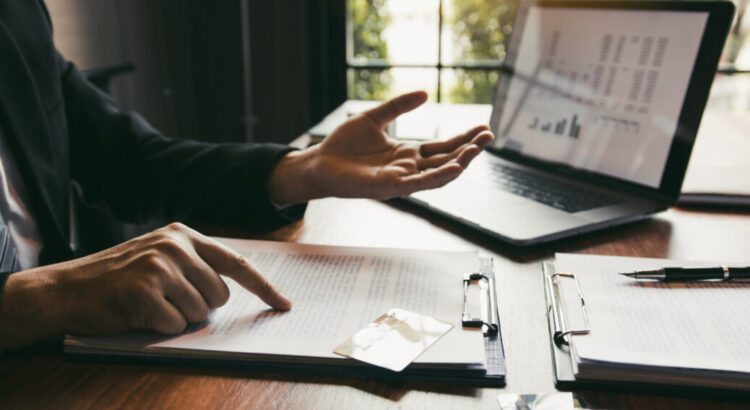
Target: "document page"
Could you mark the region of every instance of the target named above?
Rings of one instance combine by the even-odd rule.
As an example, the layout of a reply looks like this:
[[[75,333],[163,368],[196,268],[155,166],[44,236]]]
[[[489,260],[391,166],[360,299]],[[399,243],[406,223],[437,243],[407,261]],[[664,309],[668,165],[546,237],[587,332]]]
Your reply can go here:
[[[572,343],[581,361],[596,361],[677,368],[708,369],[737,372],[750,372],[750,350],[746,347],[750,337],[750,322],[746,314],[750,309],[750,284],[719,282],[666,283],[654,281],[637,281],[617,273],[666,267],[697,266],[720,266],[722,263],[706,263],[637,258],[583,255],[557,254],[555,264],[557,272],[568,272],[577,274],[584,295],[590,321],[591,334],[572,337]],[[572,311],[569,316],[575,316],[575,302],[567,285],[564,295],[566,311]]]
[[[228,303],[211,313],[207,321],[177,337],[145,340],[142,335],[128,335],[109,338],[73,338],[83,343],[101,345],[144,344],[152,348],[187,349],[269,355],[297,356],[345,360],[331,352],[335,347],[392,307],[413,311],[455,324],[454,328],[415,361],[426,363],[482,364],[486,361],[482,331],[463,330],[460,321],[463,304],[462,278],[465,272],[477,270],[479,261],[476,253],[322,246],[275,242],[225,239],[217,238],[246,257],[266,278],[292,301],[294,307],[288,312],[275,311],[229,278],[223,278],[232,292]]]
[[[747,160],[747,154],[750,150],[750,136],[747,132],[750,128],[750,118],[744,113],[709,109],[705,111],[703,117],[682,188],[682,194],[716,194],[745,196],[750,197],[750,183],[747,178],[750,173],[750,164]]]

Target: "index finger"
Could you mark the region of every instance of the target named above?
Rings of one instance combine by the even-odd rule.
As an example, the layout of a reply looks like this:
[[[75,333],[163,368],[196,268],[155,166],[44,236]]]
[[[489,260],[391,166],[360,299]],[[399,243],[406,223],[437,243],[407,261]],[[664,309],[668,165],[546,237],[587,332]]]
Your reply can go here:
[[[363,114],[370,118],[378,128],[383,129],[387,124],[395,119],[400,115],[416,108],[424,103],[427,98],[427,94],[423,91],[415,91],[394,98],[376,107],[366,111]]]
[[[246,289],[253,293],[270,306],[276,309],[285,311],[291,309],[291,302],[276,289],[242,256],[230,248],[219,242],[204,236],[196,231],[191,231],[190,237],[199,256],[203,259],[217,272],[234,280]]]

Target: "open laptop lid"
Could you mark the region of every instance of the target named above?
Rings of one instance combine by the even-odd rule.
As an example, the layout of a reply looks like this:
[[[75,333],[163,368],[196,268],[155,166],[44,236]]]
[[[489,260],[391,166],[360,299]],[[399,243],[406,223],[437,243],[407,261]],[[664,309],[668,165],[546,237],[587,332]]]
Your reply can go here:
[[[594,181],[612,183],[669,201],[677,200],[700,121],[734,12],[731,2],[573,1],[527,1],[520,4],[511,41],[493,106],[491,127],[497,138],[489,149],[507,159],[534,164]]]

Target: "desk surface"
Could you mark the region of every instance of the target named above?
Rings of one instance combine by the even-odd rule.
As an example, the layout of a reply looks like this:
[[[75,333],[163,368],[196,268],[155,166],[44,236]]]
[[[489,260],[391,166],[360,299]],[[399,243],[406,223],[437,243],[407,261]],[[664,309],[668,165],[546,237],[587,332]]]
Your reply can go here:
[[[539,263],[557,251],[652,257],[715,260],[747,260],[750,253],[750,213],[712,213],[674,209],[646,221],[557,244],[550,248],[521,252],[399,202],[385,203],[367,200],[324,199],[312,202],[304,220],[261,238],[322,244],[443,249],[477,249],[496,258],[497,286],[508,368],[507,387],[503,389],[478,388],[444,385],[387,384],[369,381],[287,376],[247,372],[70,362],[63,359],[58,344],[36,347],[28,351],[4,356],[0,362],[0,404],[6,408],[69,407],[80,408],[112,406],[141,408],[188,407],[234,408],[241,407],[322,408],[380,408],[384,407],[425,408],[498,408],[496,398],[499,393],[533,393],[554,391]],[[740,403],[642,395],[583,392],[590,404],[598,408],[741,408]]]

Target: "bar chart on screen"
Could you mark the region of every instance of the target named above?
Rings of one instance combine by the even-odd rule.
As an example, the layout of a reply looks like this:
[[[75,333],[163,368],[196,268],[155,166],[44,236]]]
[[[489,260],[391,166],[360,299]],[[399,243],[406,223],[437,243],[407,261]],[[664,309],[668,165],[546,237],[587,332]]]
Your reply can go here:
[[[540,121],[540,117],[534,117],[533,122],[529,125],[529,129],[538,129],[543,132],[550,133],[561,136],[566,136],[572,138],[578,138],[580,133],[580,124],[578,120],[578,114],[573,114],[569,123],[567,117],[554,122],[554,128],[553,126],[553,122],[549,121]]]

